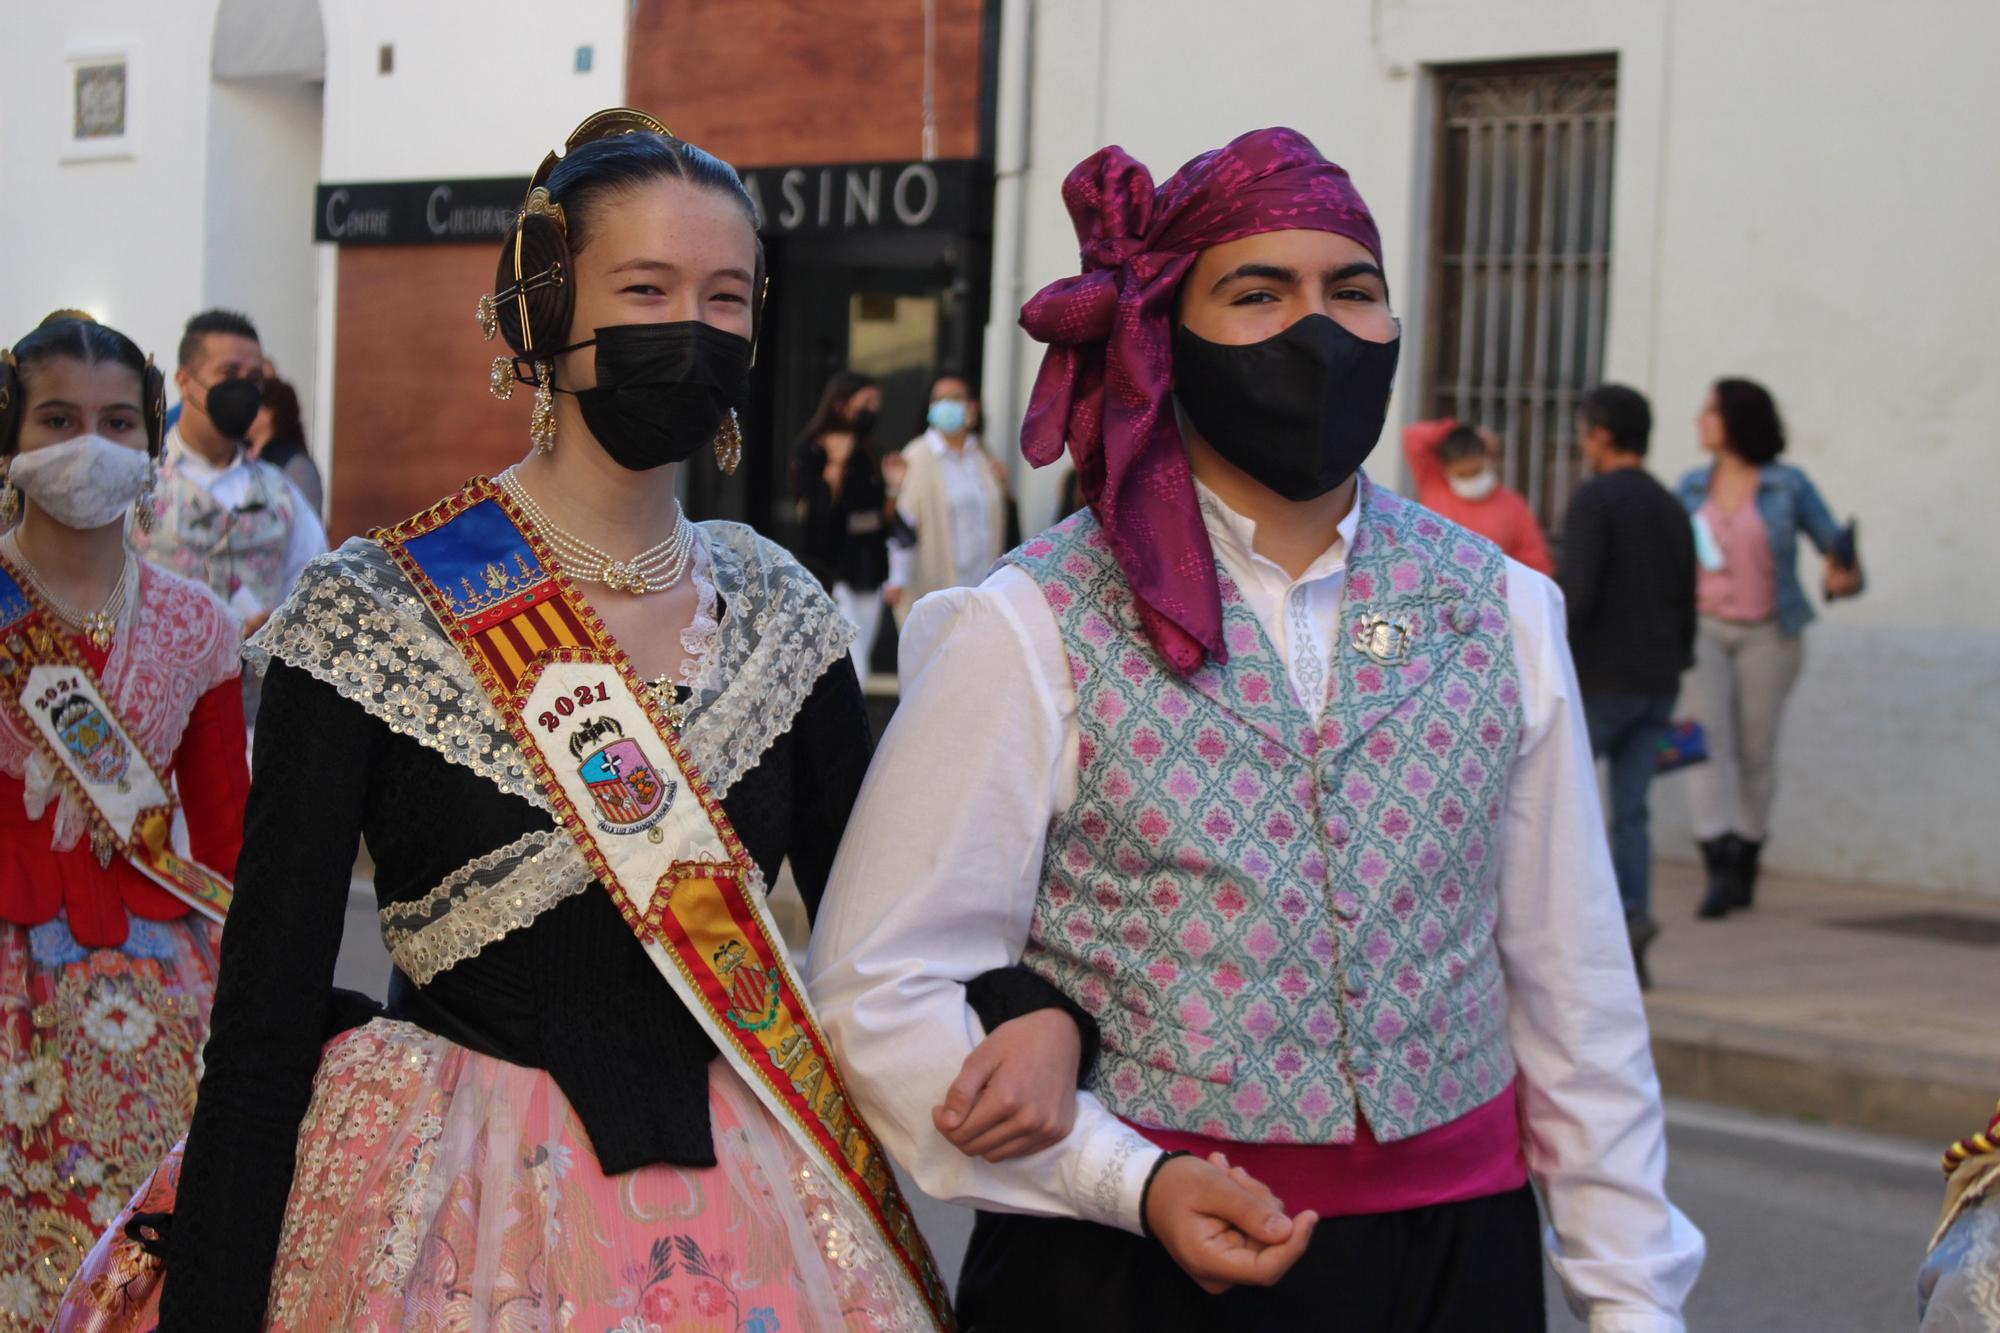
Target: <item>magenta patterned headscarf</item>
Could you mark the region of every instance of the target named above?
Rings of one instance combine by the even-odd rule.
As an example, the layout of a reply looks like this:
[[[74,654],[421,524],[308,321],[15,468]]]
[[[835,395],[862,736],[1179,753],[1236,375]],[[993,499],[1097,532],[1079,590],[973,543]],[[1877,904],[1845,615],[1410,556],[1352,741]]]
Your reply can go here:
[[[1082,247],[1082,274],[1049,284],[1023,307],[1019,323],[1030,336],[1049,345],[1022,424],[1022,451],[1038,467],[1058,460],[1067,441],[1087,498],[1136,597],[1147,635],[1176,672],[1191,673],[1209,656],[1224,662],[1220,589],[1172,406],[1172,335],[1178,288],[1202,250],[1247,236],[1278,230],[1323,230],[1348,237],[1382,258],[1377,226],[1347,174],[1296,130],[1275,127],[1249,133],[1193,160],[1157,189],[1147,168],[1116,146],[1105,147],[1072,170],[1062,190]]]

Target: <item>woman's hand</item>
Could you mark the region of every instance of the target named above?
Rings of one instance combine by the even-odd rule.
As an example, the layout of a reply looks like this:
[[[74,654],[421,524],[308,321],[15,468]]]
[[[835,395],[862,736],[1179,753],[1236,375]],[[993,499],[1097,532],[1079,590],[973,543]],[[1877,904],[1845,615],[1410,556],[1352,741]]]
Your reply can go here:
[[[1203,1291],[1217,1295],[1236,1285],[1271,1286],[1281,1279],[1304,1253],[1318,1218],[1311,1210],[1290,1218],[1271,1191],[1238,1167],[1231,1167],[1223,1153],[1215,1153],[1206,1159],[1190,1156],[1170,1160],[1159,1169],[1146,1198],[1146,1226]]]
[[[935,1128],[962,1153],[996,1163],[1040,1151],[1065,1139],[1075,1121],[1077,1078],[1083,1041],[1074,1021],[1065,1011],[1049,1007],[1002,1023],[967,1056],[942,1105],[932,1109]]]
[[[907,461],[900,452],[888,454],[882,458],[880,465],[885,484],[892,492],[898,490],[906,478],[908,467]]]
[[[1861,588],[1861,575],[1858,568],[1850,568],[1829,555],[1824,560],[1824,590],[1827,598],[1831,599],[1854,595]]]

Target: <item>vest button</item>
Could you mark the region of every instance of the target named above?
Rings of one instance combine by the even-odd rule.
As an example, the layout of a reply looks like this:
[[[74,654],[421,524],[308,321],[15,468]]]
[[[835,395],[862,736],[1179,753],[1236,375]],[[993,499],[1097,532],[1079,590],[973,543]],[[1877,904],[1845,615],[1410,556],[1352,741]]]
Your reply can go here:
[[[1372,1059],[1365,1055],[1357,1055],[1349,1062],[1350,1071],[1357,1076],[1365,1078],[1373,1073],[1375,1069],[1375,1065]]]

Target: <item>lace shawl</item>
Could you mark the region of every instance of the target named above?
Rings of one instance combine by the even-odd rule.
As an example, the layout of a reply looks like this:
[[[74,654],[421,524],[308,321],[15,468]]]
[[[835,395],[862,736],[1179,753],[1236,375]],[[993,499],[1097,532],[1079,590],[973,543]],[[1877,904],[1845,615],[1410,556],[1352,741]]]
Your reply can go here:
[[[541,809],[551,810],[510,735],[447,634],[378,542],[356,537],[310,564],[293,594],[245,649],[245,658],[261,672],[273,657],[313,676],[381,722]],[[690,759],[721,798],[787,728],[822,672],[845,654],[853,633],[815,580],[784,551],[741,524],[701,523],[694,570],[699,608],[683,638],[682,682],[692,691],[681,739]],[[461,867],[420,900],[387,905],[381,912],[385,943],[405,973],[420,985],[589,885],[593,879],[581,855],[560,828],[536,832]]]
[[[128,575],[138,586],[115,633],[100,682],[110,703],[159,772],[169,772],[197,700],[211,688],[239,674],[240,627],[208,588],[137,559]],[[53,800],[57,807],[52,840],[53,851],[69,851],[77,846],[91,824],[87,808],[60,780],[55,765],[5,713],[0,713],[0,772],[24,781],[24,803],[29,819],[40,820]]]

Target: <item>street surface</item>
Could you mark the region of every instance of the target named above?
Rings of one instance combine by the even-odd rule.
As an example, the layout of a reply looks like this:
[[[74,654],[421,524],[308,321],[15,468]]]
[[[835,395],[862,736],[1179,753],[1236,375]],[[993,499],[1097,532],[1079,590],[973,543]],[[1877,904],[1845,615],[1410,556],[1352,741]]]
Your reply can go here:
[[[1670,1194],[1707,1234],[1707,1265],[1687,1311],[1691,1333],[1894,1333],[1915,1328],[1914,1277],[1941,1205],[1942,1179],[1937,1163],[1943,1144],[1915,1143],[1691,1103],[1669,1103]],[[381,996],[388,972],[366,883],[351,901],[337,983]],[[912,1189],[917,1216],[950,1282],[954,1283],[971,1223],[971,1212],[923,1197]],[[1547,1277],[1551,1333],[1578,1333],[1585,1325],[1569,1313],[1552,1274]]]

